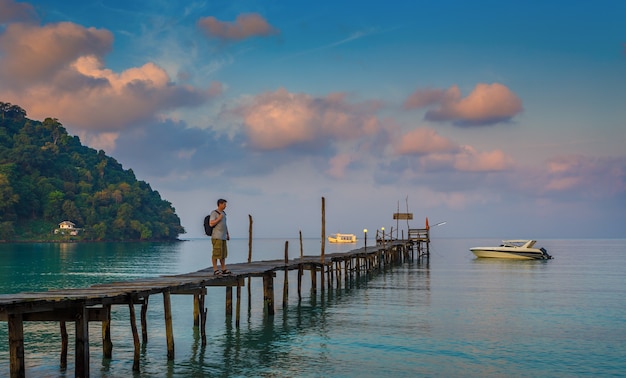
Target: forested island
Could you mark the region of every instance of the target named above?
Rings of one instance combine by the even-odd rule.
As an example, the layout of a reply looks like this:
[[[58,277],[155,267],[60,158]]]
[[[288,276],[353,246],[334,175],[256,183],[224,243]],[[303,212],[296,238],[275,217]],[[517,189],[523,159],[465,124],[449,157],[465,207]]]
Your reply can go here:
[[[172,241],[185,232],[170,202],[165,200],[145,182],[137,180],[132,169],[124,170],[121,164],[103,152],[82,145],[77,136],[71,136],[57,119],[47,118],[42,122],[28,119],[25,110],[16,105],[0,102],[0,241],[10,242],[25,241]]]

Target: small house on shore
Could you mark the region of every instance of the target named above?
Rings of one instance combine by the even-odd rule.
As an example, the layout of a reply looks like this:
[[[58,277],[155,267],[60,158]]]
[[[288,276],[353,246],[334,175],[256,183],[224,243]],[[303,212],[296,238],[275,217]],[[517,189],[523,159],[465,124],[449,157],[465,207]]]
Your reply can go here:
[[[60,234],[65,235],[66,233],[72,236],[76,236],[81,230],[80,228],[76,228],[74,223],[66,220],[60,223],[59,222],[59,227],[55,230],[54,234]]]

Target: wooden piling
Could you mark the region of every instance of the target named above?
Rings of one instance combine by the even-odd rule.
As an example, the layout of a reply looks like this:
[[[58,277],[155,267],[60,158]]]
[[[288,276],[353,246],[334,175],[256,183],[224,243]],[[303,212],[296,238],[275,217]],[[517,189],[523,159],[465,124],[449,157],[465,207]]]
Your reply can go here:
[[[69,342],[67,333],[66,322],[63,320],[59,322],[60,327],[61,341],[60,367],[61,370],[65,370],[67,367],[67,360],[68,346]]]
[[[285,262],[284,275],[283,295],[282,308],[286,308],[288,300],[289,285],[288,280],[288,265],[287,265],[289,261],[288,250],[288,241],[285,241],[284,260]]]
[[[225,316],[228,318],[232,318],[233,311],[232,296],[232,286],[226,286],[225,291],[226,299],[225,312]]]
[[[249,219],[249,230],[248,235],[249,233],[248,248],[248,263],[251,263],[252,259],[252,246],[253,226],[253,219],[251,215],[250,214],[248,215]]]
[[[200,327],[201,341],[201,346],[206,346],[207,341],[206,334],[206,327],[207,309],[205,306],[205,292],[203,289],[198,295],[199,322]]]
[[[253,224],[253,220],[251,215],[249,215],[249,228],[248,259],[248,263],[249,265],[252,261],[252,246]],[[252,304],[251,295],[251,278],[252,277],[248,276],[247,290],[248,298],[248,309],[250,312],[251,308],[251,302]]]
[[[198,292],[199,293],[194,293],[193,306],[193,311],[194,327],[199,327],[200,323],[200,293]]]
[[[321,262],[323,263],[325,260],[325,239],[326,241],[325,232],[325,199],[326,198],[322,197],[322,202],[321,206],[322,208],[321,212],[322,214],[321,241]]]
[[[89,343],[88,320],[88,314],[87,309],[84,303],[80,303],[76,314],[75,325],[75,377],[89,377],[90,373],[89,366]]]
[[[144,345],[147,344],[148,340],[147,319],[147,315],[148,303],[149,296],[145,296],[143,300],[140,316],[141,320],[142,336],[142,342]]]
[[[10,354],[10,378],[22,378],[26,376],[25,368],[24,347],[23,316],[22,314],[9,314],[8,319],[9,344]]]
[[[299,234],[300,248],[300,257],[302,260],[303,256],[303,241],[302,232],[303,231],[299,230]]]
[[[264,308],[268,315],[272,317],[275,313],[274,302],[273,277],[273,272],[267,272],[263,274],[263,282],[264,304]]]
[[[238,282],[236,292],[237,299],[236,306],[236,320],[235,324],[238,329],[240,325],[240,320],[241,300],[241,285],[239,281]]]
[[[313,264],[310,265],[311,283],[311,289],[312,293],[316,293],[317,291],[317,281],[316,266]]]
[[[113,346],[111,338],[111,304],[107,304],[102,306],[106,313],[105,316],[105,320],[102,321],[102,332],[103,354],[103,358],[112,358],[112,352]]]
[[[129,313],[131,329],[133,338],[134,350],[134,355],[132,371],[139,372],[140,368],[139,361],[140,363],[140,345],[135,313],[133,299],[132,301],[132,297],[129,302]]]
[[[172,319],[171,304],[170,291],[163,291],[164,308],[165,326],[166,330],[167,348],[167,356],[168,360],[174,360],[174,341]]]
[[[300,301],[302,298],[302,294],[301,290],[302,286],[303,264],[299,264],[298,266],[297,283],[298,297]]]

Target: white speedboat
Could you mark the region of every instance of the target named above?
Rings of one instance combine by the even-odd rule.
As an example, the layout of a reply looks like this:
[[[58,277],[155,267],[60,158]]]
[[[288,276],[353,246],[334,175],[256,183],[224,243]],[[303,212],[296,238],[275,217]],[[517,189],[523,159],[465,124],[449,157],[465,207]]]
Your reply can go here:
[[[328,241],[331,243],[356,243],[356,235],[352,234],[345,234],[338,233],[328,236]]]
[[[526,260],[531,259],[539,259],[543,260],[552,258],[544,248],[533,248],[537,240],[503,240],[502,245],[495,247],[474,247],[469,249],[476,257],[483,258],[494,258],[517,259],[522,259]]]

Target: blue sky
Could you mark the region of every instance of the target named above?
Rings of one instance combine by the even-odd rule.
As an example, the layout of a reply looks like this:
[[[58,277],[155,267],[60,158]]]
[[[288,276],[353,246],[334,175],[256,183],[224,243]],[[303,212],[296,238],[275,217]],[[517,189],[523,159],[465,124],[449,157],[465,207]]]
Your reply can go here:
[[[520,2],[483,1],[317,2],[253,1],[28,1],[0,0],[0,100],[22,106],[32,119],[56,118],[85,144],[106,151],[175,206],[189,237],[202,236],[202,218],[221,196],[229,201],[229,223],[234,237],[247,237],[249,214],[253,216],[255,237],[320,236],[321,198],[326,200],[326,233],[396,228],[392,215],[396,210],[414,212],[413,227],[445,221],[447,225],[433,229],[435,236],[513,238],[624,237],[626,218],[626,31],[624,1],[542,1]]]

